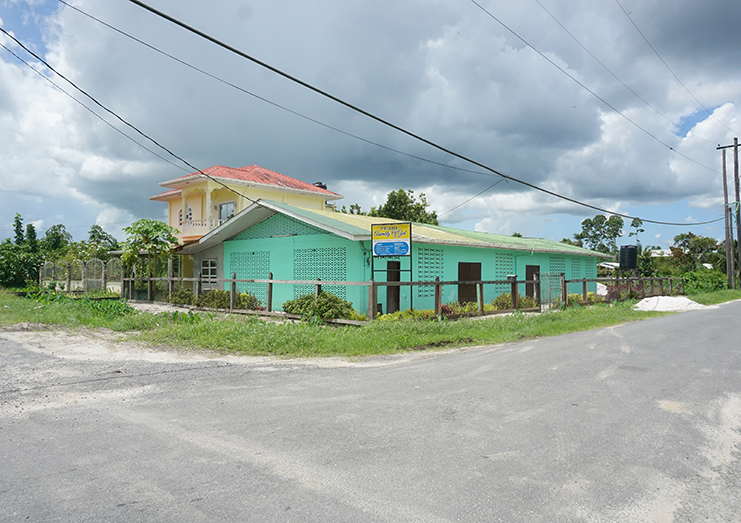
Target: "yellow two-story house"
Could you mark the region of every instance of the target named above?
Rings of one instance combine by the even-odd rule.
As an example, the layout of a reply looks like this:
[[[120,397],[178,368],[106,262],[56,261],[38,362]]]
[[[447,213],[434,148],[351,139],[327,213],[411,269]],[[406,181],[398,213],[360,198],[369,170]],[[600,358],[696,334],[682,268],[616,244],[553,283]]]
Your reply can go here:
[[[322,210],[333,207],[332,201],[342,199],[342,195],[329,191],[323,183],[319,182],[312,184],[254,165],[240,168],[233,168],[217,165],[204,170],[160,183],[160,186],[170,189],[166,192],[150,197],[150,200],[168,202],[168,224],[180,232],[179,239],[182,244],[197,240],[252,204],[255,200],[264,199],[307,208]]]
[[[168,206],[168,224],[179,231],[178,236],[181,246],[197,241],[260,199],[273,201],[316,210],[334,209],[333,201],[343,199],[342,195],[329,191],[322,182],[311,184],[255,165],[239,168],[232,168],[219,165],[158,184],[170,190],[150,197],[150,200],[166,202]],[[181,256],[177,272],[182,276],[191,276],[199,272],[206,281],[223,278],[223,248],[216,248],[199,254],[195,260],[189,255]]]

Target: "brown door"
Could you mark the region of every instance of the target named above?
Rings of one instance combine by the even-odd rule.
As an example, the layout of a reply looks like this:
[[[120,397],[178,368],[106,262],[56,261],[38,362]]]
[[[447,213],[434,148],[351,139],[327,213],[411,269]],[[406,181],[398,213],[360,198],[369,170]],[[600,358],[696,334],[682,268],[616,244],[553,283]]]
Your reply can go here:
[[[481,263],[459,262],[458,267],[458,281],[481,281]],[[458,301],[461,303],[471,302],[476,303],[477,299],[476,284],[458,284]]]
[[[532,280],[539,279],[539,266],[531,265],[526,265],[526,280]],[[526,296],[537,299],[538,297],[535,296],[535,287],[534,283],[526,283]]]
[[[387,286],[387,303],[386,305],[387,313],[392,313],[399,310],[400,298],[400,286]],[[396,282],[400,281],[400,273],[401,261],[387,261],[387,282]]]

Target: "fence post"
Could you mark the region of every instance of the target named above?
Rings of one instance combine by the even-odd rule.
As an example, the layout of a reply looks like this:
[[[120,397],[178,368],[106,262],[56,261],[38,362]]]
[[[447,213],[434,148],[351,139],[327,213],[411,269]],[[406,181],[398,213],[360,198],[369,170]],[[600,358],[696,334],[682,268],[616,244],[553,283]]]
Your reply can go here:
[[[566,281],[565,277],[565,273],[560,273],[560,279],[561,289],[563,301],[564,306],[568,306],[568,290]]]
[[[135,286],[136,272],[134,268],[132,268],[131,275],[131,279],[129,283],[129,295],[130,293],[129,299],[134,300],[136,299],[135,288]]]
[[[638,280],[640,281],[641,293],[641,298],[644,299],[645,299],[646,295],[646,290],[645,279],[641,278]]]
[[[442,294],[441,290],[440,279],[438,275],[435,279],[434,292],[434,308],[435,308],[434,312],[436,317],[440,318],[442,314]]]
[[[518,309],[518,291],[517,286],[516,275],[509,275],[505,278],[511,282],[511,299],[512,307],[514,310]]]
[[[168,278],[168,300],[170,299],[173,291],[173,260],[171,256],[168,260],[167,276]]]
[[[106,293],[107,291],[107,273],[108,263],[106,262],[107,263],[103,263],[102,278],[102,282],[103,292]]]
[[[315,287],[315,295],[318,296],[319,296],[322,291],[320,282],[319,284],[318,282]],[[322,280],[319,278],[317,278],[317,281],[319,282]]]
[[[659,278],[659,288],[660,296],[664,296],[663,280],[662,278]]]
[[[196,288],[196,294],[195,292],[196,301],[202,292],[202,276],[201,271],[198,271],[197,275]]]
[[[68,261],[66,264],[67,268],[67,284],[66,282],[67,288],[67,293],[71,293],[71,287],[72,277],[71,273],[72,269],[71,270],[71,265]]]
[[[484,287],[483,283],[479,283],[477,287],[478,291],[478,310],[480,314],[484,314]]]
[[[588,303],[588,284],[586,278],[583,281],[583,301],[585,305]]]
[[[83,293],[87,292],[88,288],[87,287],[87,263],[89,262],[82,262],[81,281],[81,285]]]
[[[231,276],[230,291],[230,310],[234,309],[236,305],[236,274],[234,271]]]
[[[533,277],[534,277],[533,283],[534,297],[536,300],[539,308],[541,304],[541,288],[540,277],[539,273],[535,273]]]
[[[377,308],[376,297],[376,291],[377,291],[375,283],[373,279],[370,279],[368,289],[368,319],[373,321],[376,317]]]
[[[670,295],[672,295],[674,294],[673,289],[673,278],[670,277],[669,279]]]
[[[147,300],[150,302],[154,301],[154,283],[152,279],[154,277],[150,268],[149,277],[147,281],[147,296],[148,294]]]
[[[273,278],[273,274],[271,271],[268,276],[270,281],[267,285],[266,308],[267,312],[272,312],[272,306],[273,284],[272,282]]]

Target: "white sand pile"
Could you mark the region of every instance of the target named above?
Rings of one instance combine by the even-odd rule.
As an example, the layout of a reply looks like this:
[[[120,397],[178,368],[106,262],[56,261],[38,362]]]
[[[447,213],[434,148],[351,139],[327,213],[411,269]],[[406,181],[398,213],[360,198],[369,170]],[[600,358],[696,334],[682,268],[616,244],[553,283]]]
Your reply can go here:
[[[670,297],[668,296],[657,296],[643,299],[633,307],[634,309],[648,311],[673,311],[678,312],[710,308],[707,306],[699,304],[683,296]]]

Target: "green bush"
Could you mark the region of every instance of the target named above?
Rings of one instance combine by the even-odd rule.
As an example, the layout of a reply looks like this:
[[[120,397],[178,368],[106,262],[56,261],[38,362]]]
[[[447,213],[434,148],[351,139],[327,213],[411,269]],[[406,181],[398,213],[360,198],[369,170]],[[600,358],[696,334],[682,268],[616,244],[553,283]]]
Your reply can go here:
[[[167,302],[177,305],[193,305],[195,301],[195,297],[191,290],[184,287],[176,287],[166,298]]]
[[[264,310],[264,308],[259,300],[254,296],[246,292],[239,294],[236,298],[237,304],[237,308],[241,309],[258,311],[259,310]]]
[[[685,282],[685,294],[693,294],[717,291],[722,290],[727,288],[727,280],[726,275],[719,271],[706,269],[702,269],[684,274]]]
[[[407,309],[405,310],[378,316],[377,319],[381,321],[393,321],[410,319],[423,320],[435,320],[436,318],[434,310],[425,310]],[[443,308],[447,307],[444,304]]]
[[[573,293],[568,295],[568,304],[570,305],[577,304],[581,305],[585,305],[583,298],[583,294],[579,293]],[[587,296],[587,300],[586,304],[595,304],[604,301],[602,297],[593,292],[588,292]]]
[[[495,310],[507,310],[512,309],[512,297],[511,293],[505,293],[500,295],[491,302]],[[518,296],[518,308],[534,308],[538,306],[537,302],[534,298],[526,296]]]
[[[363,321],[367,319],[365,315],[358,314],[352,307],[352,302],[348,302],[329,292],[321,291],[318,296],[314,294],[306,294],[294,300],[289,300],[284,303],[282,309],[289,314],[295,314],[307,318],[317,317],[323,320],[338,319],[345,319]]]

